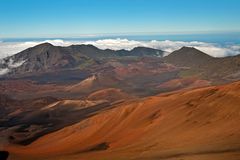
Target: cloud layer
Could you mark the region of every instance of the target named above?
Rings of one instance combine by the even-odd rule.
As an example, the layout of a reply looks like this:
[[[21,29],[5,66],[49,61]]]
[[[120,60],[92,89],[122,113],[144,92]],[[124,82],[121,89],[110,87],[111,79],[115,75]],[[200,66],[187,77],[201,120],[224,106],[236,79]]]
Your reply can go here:
[[[43,43],[48,42],[54,45],[59,46],[68,46],[74,44],[74,45],[81,44],[91,44],[101,49],[111,49],[116,50],[123,49],[130,50],[136,47],[141,46],[153,48],[162,50],[167,52],[170,53],[175,50],[179,49],[184,46],[193,47],[194,47],[214,57],[222,57],[236,55],[240,54],[240,45],[225,45],[223,46],[218,44],[202,42],[194,41],[190,42],[178,41],[168,41],[170,40],[160,41],[155,40],[149,41],[140,41],[124,39],[107,39],[92,41],[67,41],[59,39],[55,39],[57,40],[36,41],[26,42],[0,42],[0,59],[5,57],[10,56],[30,47]]]
[[[0,59],[0,65],[2,65],[5,67],[1,67],[0,70],[0,76],[3,75],[4,75],[11,71],[11,69],[16,68],[24,64],[25,62],[25,60],[17,62],[15,62],[10,58],[11,59],[7,62],[5,62],[5,61]]]

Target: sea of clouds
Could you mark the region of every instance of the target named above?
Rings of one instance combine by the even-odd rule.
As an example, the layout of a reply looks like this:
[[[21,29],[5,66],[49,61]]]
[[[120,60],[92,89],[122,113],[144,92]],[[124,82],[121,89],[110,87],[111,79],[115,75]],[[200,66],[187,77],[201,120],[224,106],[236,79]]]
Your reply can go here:
[[[240,44],[228,45],[222,45],[214,43],[210,43],[195,41],[188,42],[184,41],[169,41],[171,40],[159,41],[155,40],[149,41],[142,41],[123,39],[118,38],[114,39],[109,39],[95,40],[83,41],[63,40],[59,39],[53,40],[38,41],[18,42],[1,42],[0,40],[0,59],[13,55],[23,50],[36,45],[47,42],[57,46],[67,46],[81,44],[91,44],[101,49],[109,49],[118,50],[123,49],[130,50],[136,47],[141,46],[153,48],[162,50],[166,52],[166,53],[170,53],[184,46],[193,47],[202,51],[214,57],[220,57],[231,56],[240,54]]]

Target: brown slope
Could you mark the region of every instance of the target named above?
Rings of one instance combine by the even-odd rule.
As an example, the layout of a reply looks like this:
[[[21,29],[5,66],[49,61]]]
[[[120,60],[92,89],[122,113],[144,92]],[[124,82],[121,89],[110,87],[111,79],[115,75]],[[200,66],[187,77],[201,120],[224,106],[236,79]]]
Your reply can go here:
[[[164,61],[182,68],[183,69],[180,75],[185,76],[189,76],[196,75],[200,77],[211,81],[216,84],[230,82],[236,81],[240,79],[240,55],[220,58],[215,58],[208,55],[194,48],[188,47],[184,47],[179,50],[173,52],[169,55],[165,57],[164,56]]]
[[[89,100],[94,100],[92,101],[101,100],[106,100],[110,102],[120,101],[121,100],[126,100],[132,98],[134,98],[128,94],[124,92],[120,89],[114,88],[108,88],[106,89],[99,90],[90,94],[87,98]]]
[[[239,124],[240,120],[240,91],[240,82],[228,85],[216,87],[211,87],[189,91],[161,95],[147,98],[126,103],[118,107],[111,110],[102,112],[97,115],[72,126],[67,127],[54,133],[44,136],[30,145],[25,147],[16,147],[10,146],[6,148],[12,156],[12,159],[37,159],[52,159],[87,160],[134,159],[162,160],[169,159],[174,160],[178,159],[187,160],[211,160],[215,159],[220,160],[235,160],[240,159],[240,128]]]
[[[175,51],[168,55],[169,56],[164,57],[164,60],[169,63],[173,64],[180,67],[203,67],[203,66],[208,64],[214,58],[208,55],[207,54],[196,49],[191,47],[183,47],[180,49]]]
[[[200,78],[194,77],[187,77],[183,78],[173,79],[164,83],[162,83],[156,87],[158,88],[158,89],[162,91],[175,91],[183,89],[191,89],[204,87],[209,86],[211,85],[209,81],[198,79]]]

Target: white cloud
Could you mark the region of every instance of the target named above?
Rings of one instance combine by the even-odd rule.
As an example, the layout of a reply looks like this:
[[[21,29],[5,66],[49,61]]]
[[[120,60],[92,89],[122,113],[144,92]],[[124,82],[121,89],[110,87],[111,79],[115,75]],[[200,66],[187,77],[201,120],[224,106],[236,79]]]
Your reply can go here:
[[[7,68],[1,69],[0,67],[0,76],[7,74],[10,70]]]
[[[123,49],[130,50],[134,48],[135,47],[141,46],[153,48],[158,49],[160,49],[169,53],[170,53],[175,50],[179,49],[184,46],[193,47],[194,47],[212,56],[217,57],[221,57],[240,54],[240,45],[228,45],[222,46],[217,44],[194,41],[190,42],[178,41],[168,41],[170,40],[160,41],[155,40],[149,41],[140,41],[124,39],[118,39],[120,38],[116,39],[109,39],[86,41],[67,41],[59,39],[53,40],[40,41],[22,42],[0,42],[0,59],[17,53],[23,50],[36,45],[47,42],[57,46],[68,46],[74,44],[74,45],[79,44],[91,44],[101,49],[111,49],[116,50]]]
[[[13,55],[30,47],[32,47],[42,43],[48,42],[54,45],[59,46],[67,46],[72,44],[73,43],[61,40],[47,40],[45,41],[39,41],[23,42],[0,42],[0,59],[5,58],[5,57]]]
[[[10,58],[8,65],[9,68],[16,68],[20,66],[24,63],[25,63],[25,60],[17,62],[13,62],[12,58],[11,60]]]
[[[214,57],[223,57],[227,56],[240,54],[240,45],[228,46],[221,46],[217,44],[194,41],[190,42],[178,41],[168,41],[170,40],[160,41],[153,40],[151,41],[138,41],[123,39],[104,39],[106,40],[102,40],[94,41],[84,42],[84,44],[91,44],[96,46],[102,49],[106,49],[108,48],[116,50],[123,49],[131,50],[135,47],[141,46],[153,48],[162,50],[167,52],[170,53],[181,48],[182,46],[194,47]]]
[[[17,62],[15,62],[11,59],[9,59],[9,62],[5,62],[5,61],[0,59],[0,65],[4,65],[4,67],[0,68],[0,76],[4,75],[11,71],[11,69],[17,68],[18,67],[24,64],[25,62],[25,60]]]

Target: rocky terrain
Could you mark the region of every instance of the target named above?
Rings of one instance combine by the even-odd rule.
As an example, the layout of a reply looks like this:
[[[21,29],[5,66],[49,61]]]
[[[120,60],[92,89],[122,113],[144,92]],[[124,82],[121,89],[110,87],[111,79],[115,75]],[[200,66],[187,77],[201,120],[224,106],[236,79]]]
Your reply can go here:
[[[48,43],[44,43],[26,50],[0,61],[0,116],[0,149],[9,152],[11,160],[46,159],[52,160],[59,159],[119,160],[136,159],[153,160],[157,159],[182,160],[236,160],[240,158],[240,139],[239,116],[240,110],[239,79],[240,61],[239,56],[220,58],[215,58],[194,48],[184,47],[171,53],[167,56],[163,56],[165,51],[142,47],[138,47],[131,50],[102,50],[90,45],[75,45],[67,47],[54,46]]]

